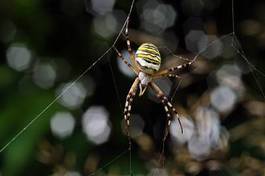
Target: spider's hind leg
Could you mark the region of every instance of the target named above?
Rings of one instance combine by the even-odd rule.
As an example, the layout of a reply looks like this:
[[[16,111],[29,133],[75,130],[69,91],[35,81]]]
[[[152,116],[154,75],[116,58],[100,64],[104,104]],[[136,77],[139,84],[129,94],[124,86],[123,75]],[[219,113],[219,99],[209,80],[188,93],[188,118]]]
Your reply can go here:
[[[159,99],[163,105],[166,112],[167,118],[167,122],[166,122],[164,135],[162,140],[161,158],[162,156],[163,158],[164,152],[164,148],[167,137],[169,133],[169,129],[171,122],[174,117],[174,115],[176,115],[179,123],[180,125],[181,131],[183,134],[183,130],[182,125],[180,121],[179,116],[176,110],[161,89],[153,82],[152,81],[150,85],[156,94],[157,98],[159,98]],[[164,162],[162,162],[162,165],[164,165]],[[160,161],[162,161],[162,160],[160,157]]]
[[[183,134],[183,128],[179,118],[179,116],[176,110],[173,106],[171,102],[170,101],[159,87],[153,82],[151,82],[150,85],[152,89],[153,89],[156,94],[157,98],[159,98],[159,99],[164,106],[165,112],[166,110],[167,117],[168,123],[167,121],[167,126],[170,126],[172,120],[175,114],[178,119],[179,124],[180,124],[181,131]]]
[[[137,77],[131,87],[128,94],[127,94],[124,110],[124,117],[126,129],[126,132],[129,139],[129,145],[131,145],[131,138],[129,129],[130,125],[130,119],[131,115],[132,103],[137,91],[139,82],[140,82],[138,77]],[[130,146],[129,147],[130,149]]]

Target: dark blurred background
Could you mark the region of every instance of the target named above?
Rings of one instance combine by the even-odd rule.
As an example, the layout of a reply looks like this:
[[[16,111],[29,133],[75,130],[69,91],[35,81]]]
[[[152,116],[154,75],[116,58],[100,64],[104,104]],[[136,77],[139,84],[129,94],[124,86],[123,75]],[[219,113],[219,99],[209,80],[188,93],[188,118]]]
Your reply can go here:
[[[69,89],[69,85],[112,45],[124,22],[132,1],[116,0],[0,0],[0,6],[0,147],[3,147],[41,112],[46,111],[17,138],[0,153],[0,176],[27,175],[63,175],[72,176],[87,175],[96,171],[95,175],[129,175],[129,152],[124,153],[116,160],[103,169],[99,169],[128,148],[127,138],[124,134],[123,117],[122,113],[127,93],[135,77],[118,59],[112,49],[87,73]],[[164,68],[186,62],[173,55],[178,54],[189,59],[199,55],[195,63],[195,69],[190,73],[183,75],[181,80],[161,79],[157,83],[172,100],[180,115],[184,130],[182,135],[176,121],[172,122],[165,150],[166,163],[164,168],[159,167],[159,153],[161,149],[166,114],[151,91],[134,101],[131,132],[133,138],[132,171],[136,175],[265,175],[265,128],[264,79],[265,19],[265,2],[261,0],[234,0],[235,35],[231,34],[233,30],[231,0],[183,0],[175,1],[137,0],[130,18],[129,35],[134,51],[142,42],[152,42],[159,47],[163,60]],[[127,47],[122,34],[115,46],[128,58]],[[62,97],[46,109],[47,105],[63,93]]]

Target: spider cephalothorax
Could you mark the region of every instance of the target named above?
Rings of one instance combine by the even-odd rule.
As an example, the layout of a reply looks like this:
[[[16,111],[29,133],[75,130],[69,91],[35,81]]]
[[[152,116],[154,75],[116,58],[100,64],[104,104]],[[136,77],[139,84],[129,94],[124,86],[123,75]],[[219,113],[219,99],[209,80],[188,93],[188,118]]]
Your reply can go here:
[[[168,134],[168,130],[171,122],[175,114],[179,121],[181,128],[182,132],[182,127],[176,110],[170,101],[163,92],[156,84],[154,80],[164,77],[170,77],[179,78],[179,74],[183,73],[188,71],[193,62],[193,61],[180,65],[166,69],[160,69],[161,63],[161,57],[158,48],[154,44],[148,43],[144,43],[140,45],[135,54],[133,52],[130,45],[130,41],[128,38],[128,25],[126,25],[125,34],[127,43],[128,51],[130,54],[130,59],[131,63],[128,63],[123,57],[121,53],[114,47],[118,55],[123,61],[137,76],[134,81],[131,87],[127,96],[124,111],[124,118],[127,129],[127,134],[130,139],[129,130],[132,104],[134,97],[135,97],[139,87],[140,91],[139,92],[139,96],[143,95],[146,89],[149,88],[154,92],[159,100],[163,105],[166,112],[167,118],[167,123],[163,140],[163,144],[164,143]]]

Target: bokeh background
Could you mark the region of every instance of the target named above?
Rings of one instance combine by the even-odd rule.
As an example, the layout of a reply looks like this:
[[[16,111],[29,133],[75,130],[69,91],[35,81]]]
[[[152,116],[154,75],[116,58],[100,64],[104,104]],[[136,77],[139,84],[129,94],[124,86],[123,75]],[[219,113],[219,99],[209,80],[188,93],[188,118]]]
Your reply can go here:
[[[69,85],[112,45],[125,20],[131,4],[128,0],[0,0],[0,7],[0,146],[4,146],[35,117],[45,109],[44,113],[0,154],[0,176],[27,175],[66,175],[71,176],[88,175],[96,171],[95,175],[129,175],[130,171],[128,144],[124,131],[122,111],[126,96],[135,76],[117,59],[115,52],[111,51],[105,56],[87,73],[69,89]],[[157,82],[172,100],[180,114],[185,134],[181,134],[177,121],[173,121],[166,144],[165,153],[166,158],[165,167],[161,168],[158,162],[166,117],[163,108],[151,91],[134,101],[131,132],[133,137],[132,170],[135,175],[265,175],[265,132],[264,75],[265,23],[265,4],[263,0],[235,0],[235,34],[233,36],[231,0],[181,0],[177,1],[137,0],[130,18],[129,34],[134,50],[143,42],[152,42],[158,46],[163,57],[164,67],[181,64],[184,60],[174,56],[173,53],[191,59],[199,53],[200,57],[195,62],[195,69],[190,73],[182,75],[182,80],[162,79]],[[126,44],[122,35],[115,46],[127,57]],[[47,105],[63,92],[62,97],[46,110]],[[118,156],[119,158],[100,170],[97,170]],[[246,59],[254,65],[247,64]]]

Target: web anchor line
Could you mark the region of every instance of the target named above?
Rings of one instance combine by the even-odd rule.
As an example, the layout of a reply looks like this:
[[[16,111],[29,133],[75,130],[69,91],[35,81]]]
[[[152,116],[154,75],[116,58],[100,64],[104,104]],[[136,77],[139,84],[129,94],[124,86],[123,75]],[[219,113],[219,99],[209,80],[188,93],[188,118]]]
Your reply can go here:
[[[120,95],[118,89],[117,82],[115,78],[114,72],[111,64],[109,60],[109,66],[111,71],[113,83],[114,84],[115,92],[117,96],[117,100],[118,99],[121,112],[122,112],[122,106],[120,102]],[[129,171],[130,175],[134,175],[132,173],[132,144],[131,139],[128,134],[128,143],[129,159]]]
[[[132,3],[131,3],[129,12],[125,21],[121,29],[110,48],[109,48],[99,57],[88,67],[67,87],[58,95],[39,113],[31,120],[15,135],[3,146],[1,147],[0,152],[1,154],[6,149],[19,137],[33,124],[39,119],[41,118],[43,114],[44,114],[65,94],[86,74],[102,60],[115,46],[118,40],[122,34],[128,22],[130,16],[132,12],[133,7],[135,2],[135,0],[132,0]]]
[[[119,154],[114,158],[103,166],[102,167],[98,169],[94,172],[88,175],[89,176],[93,176],[99,172],[100,171],[107,167],[116,161],[128,152],[129,150],[128,149],[124,151]]]
[[[231,37],[231,47],[236,51],[238,55],[240,55],[251,69],[251,74],[254,79],[257,86],[263,98],[265,99],[265,93],[263,89],[254,72],[255,71],[260,75],[263,77],[265,77],[265,73],[260,70],[254,65],[252,64],[246,56],[246,55],[243,49],[242,49],[235,31],[235,17],[234,0],[231,0],[232,26],[232,32],[229,33],[222,36],[217,39],[210,42],[205,48],[198,52],[196,56],[191,60],[186,59],[174,54],[168,47],[161,47],[159,48],[164,48],[170,52],[173,56],[179,59],[187,61],[191,61],[192,63],[196,61],[200,55],[206,51],[217,42],[220,40],[222,41],[230,37]],[[164,161],[162,157],[162,155],[160,155],[160,157],[159,161],[162,166],[163,168],[164,166]],[[171,100],[173,99],[175,95],[176,89],[172,97],[171,96]],[[164,146],[162,146],[162,153],[164,153]]]

